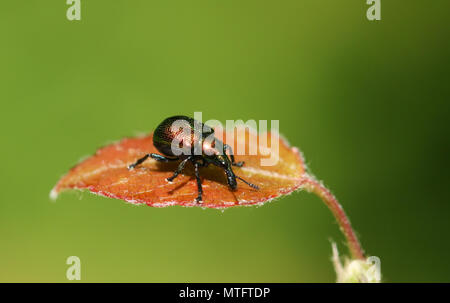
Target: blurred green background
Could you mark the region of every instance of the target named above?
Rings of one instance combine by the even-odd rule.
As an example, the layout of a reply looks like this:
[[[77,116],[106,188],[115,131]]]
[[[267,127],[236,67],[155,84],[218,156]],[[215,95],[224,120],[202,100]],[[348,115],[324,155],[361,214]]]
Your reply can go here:
[[[3,1],[0,13],[0,87],[2,139],[0,181],[0,282],[66,282],[67,256],[79,256],[82,263],[82,282],[334,282],[335,276],[330,260],[331,254],[330,238],[337,241],[341,252],[347,254],[347,248],[332,215],[317,197],[302,191],[261,207],[233,208],[223,212],[209,209],[173,207],[162,209],[134,205],[85,193],[63,193],[55,204],[47,196],[59,177],[80,159],[110,141],[152,130],[164,117],[176,114],[193,115],[194,111],[202,111],[204,120],[280,119],[280,131],[292,144],[301,148],[313,173],[333,191],[344,206],[368,254],[380,257],[384,280],[388,282],[450,282],[449,201],[449,57],[450,51],[448,1],[382,1],[381,22],[368,22],[365,1],[300,0],[284,1],[195,0],[191,1],[82,1],[81,21],[67,21],[65,1]]]

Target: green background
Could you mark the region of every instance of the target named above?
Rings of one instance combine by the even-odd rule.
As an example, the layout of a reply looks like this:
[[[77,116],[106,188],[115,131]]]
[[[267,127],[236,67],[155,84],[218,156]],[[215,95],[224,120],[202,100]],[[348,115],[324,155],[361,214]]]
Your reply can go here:
[[[202,111],[204,120],[280,120],[280,131],[292,144],[301,148],[313,173],[333,191],[344,206],[368,254],[380,257],[384,280],[390,282],[411,282],[450,281],[449,160],[449,32],[449,1],[382,1],[381,21],[368,22],[365,1],[300,0],[286,1],[199,0],[189,1],[82,1],[82,21],[67,21],[65,1],[9,1],[2,1],[0,16],[0,75],[1,125],[0,281],[66,282],[66,258],[73,255],[81,258],[83,282],[334,282],[335,276],[330,260],[331,252],[330,239],[337,241],[341,252],[347,253],[343,238],[332,215],[316,196],[304,192],[296,193],[261,207],[233,208],[224,212],[210,209],[173,207],[158,209],[76,192],[62,194],[56,203],[50,201],[49,192],[61,176],[80,159],[110,141],[152,130],[165,117],[176,114],[193,115],[194,111]]]

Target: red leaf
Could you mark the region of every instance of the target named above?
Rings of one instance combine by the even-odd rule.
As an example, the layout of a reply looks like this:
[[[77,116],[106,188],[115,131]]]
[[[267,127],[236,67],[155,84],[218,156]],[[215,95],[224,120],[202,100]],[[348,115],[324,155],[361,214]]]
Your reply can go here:
[[[194,202],[197,195],[197,186],[193,171],[192,165],[188,164],[183,172],[171,183],[165,180],[176,170],[178,163],[160,163],[150,158],[133,170],[128,170],[127,166],[148,153],[159,153],[152,144],[152,135],[142,137],[128,138],[100,149],[94,155],[72,168],[67,175],[61,178],[50,194],[53,199],[63,190],[70,189],[87,189],[94,193],[108,197],[120,199],[136,204],[145,204],[156,207],[164,207],[174,205],[222,208],[239,205],[249,205],[263,203],[296,190],[302,185],[302,177],[305,171],[302,156],[296,147],[291,148],[283,139],[279,139],[279,162],[274,166],[261,166],[260,159],[269,157],[260,154],[247,156],[236,155],[236,161],[245,161],[243,168],[233,167],[235,174],[259,186],[259,190],[254,189],[238,180],[238,189],[232,192],[228,186],[223,169],[211,165],[200,169],[200,174],[203,186],[203,203]],[[258,135],[246,131],[245,147],[249,151],[249,137]],[[271,146],[271,135],[268,133],[268,146]]]

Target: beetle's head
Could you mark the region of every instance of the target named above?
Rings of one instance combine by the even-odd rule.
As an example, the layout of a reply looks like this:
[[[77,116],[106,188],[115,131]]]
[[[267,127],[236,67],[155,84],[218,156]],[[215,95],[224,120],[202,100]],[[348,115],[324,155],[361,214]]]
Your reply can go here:
[[[227,178],[227,182],[229,186],[232,190],[236,190],[237,189],[237,185],[236,176],[235,177],[234,173],[230,167],[229,169],[225,169],[226,176]]]
[[[215,156],[214,154],[215,161],[214,161],[216,165],[224,169],[232,168],[231,167],[231,162],[228,157],[227,155],[220,154],[216,154]]]

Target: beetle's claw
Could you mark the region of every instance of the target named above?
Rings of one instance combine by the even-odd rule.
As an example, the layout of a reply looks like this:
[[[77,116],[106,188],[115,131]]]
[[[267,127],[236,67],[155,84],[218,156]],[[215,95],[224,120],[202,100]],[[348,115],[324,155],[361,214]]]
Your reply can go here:
[[[200,204],[203,203],[202,199],[203,198],[199,196],[199,197],[196,198],[195,201],[196,202]]]
[[[237,162],[233,163],[234,166],[241,167],[243,166],[245,162],[243,161],[238,162],[236,163]]]
[[[128,166],[128,170],[131,170],[135,168],[135,165],[132,164]]]
[[[250,184],[251,187],[257,190],[261,189],[258,187],[260,186],[258,186],[254,184]]]

